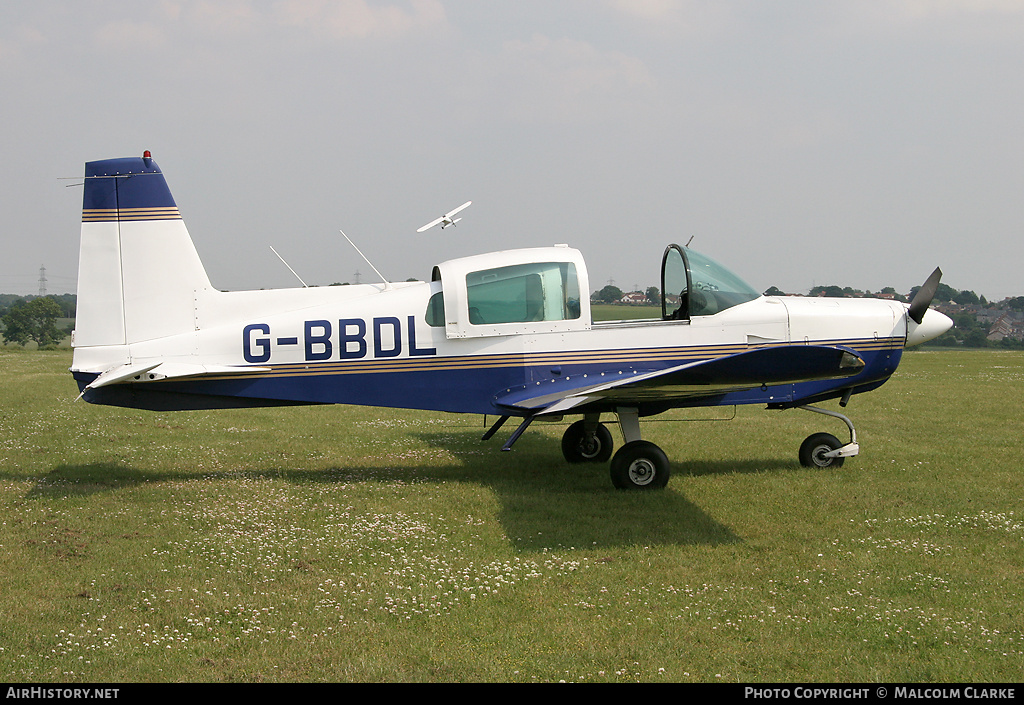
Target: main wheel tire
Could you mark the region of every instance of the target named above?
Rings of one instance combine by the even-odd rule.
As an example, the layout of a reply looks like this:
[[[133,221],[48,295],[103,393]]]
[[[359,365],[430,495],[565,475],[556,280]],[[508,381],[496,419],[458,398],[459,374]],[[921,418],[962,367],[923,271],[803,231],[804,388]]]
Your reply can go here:
[[[611,461],[610,472],[613,485],[619,489],[636,489],[647,490],[664,488],[668,482],[670,474],[670,464],[666,455],[657,445],[646,441],[639,440],[627,443],[617,451]]]
[[[578,421],[569,426],[563,436],[561,444],[563,455],[568,463],[597,462],[606,462],[611,456],[614,444],[611,433],[605,425],[598,423],[592,436],[586,432],[585,421]]]
[[[806,467],[821,468],[837,468],[843,466],[844,457],[826,457],[826,453],[842,447],[843,443],[833,435],[826,433],[819,433],[810,435],[802,444],[799,452],[800,464]]]

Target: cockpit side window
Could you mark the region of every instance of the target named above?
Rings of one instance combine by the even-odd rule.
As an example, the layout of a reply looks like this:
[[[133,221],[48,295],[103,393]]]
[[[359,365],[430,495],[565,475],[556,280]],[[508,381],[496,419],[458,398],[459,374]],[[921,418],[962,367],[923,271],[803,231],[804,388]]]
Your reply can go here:
[[[443,292],[437,292],[430,297],[425,315],[425,319],[428,326],[435,327],[445,327],[445,312],[444,307]]]
[[[475,325],[572,320],[580,317],[579,286],[574,263],[528,263],[472,272],[466,276],[469,323]]]
[[[677,245],[668,245],[663,256],[662,271],[662,319],[667,320],[689,320],[689,285],[687,268],[682,248]]]

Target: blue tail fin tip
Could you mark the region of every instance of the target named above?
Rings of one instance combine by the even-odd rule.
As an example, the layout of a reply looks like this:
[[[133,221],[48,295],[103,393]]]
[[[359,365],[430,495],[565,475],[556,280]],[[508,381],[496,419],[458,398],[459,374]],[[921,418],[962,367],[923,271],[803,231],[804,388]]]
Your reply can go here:
[[[102,160],[86,163],[83,212],[97,211],[114,212],[128,210],[157,208],[162,209],[177,208],[160,168],[147,150],[144,156]]]

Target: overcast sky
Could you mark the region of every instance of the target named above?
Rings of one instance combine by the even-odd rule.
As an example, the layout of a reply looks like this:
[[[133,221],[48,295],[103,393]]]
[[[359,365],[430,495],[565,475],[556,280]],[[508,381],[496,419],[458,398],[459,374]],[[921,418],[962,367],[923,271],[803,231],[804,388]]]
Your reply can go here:
[[[294,286],[297,282],[270,250],[272,246],[312,285],[377,279],[337,231],[342,228],[388,279],[427,278],[438,261],[497,249],[568,243],[585,253],[593,291],[613,280],[622,290],[656,285],[663,248],[671,242],[685,243],[721,261],[761,291],[772,285],[796,294],[820,283],[906,292],[941,265],[945,283],[995,299],[1024,293],[1024,6],[1020,0],[514,0],[153,0],[43,0],[0,4],[0,141],[0,293],[36,293],[40,266],[45,264],[49,293],[75,292],[82,189],[61,177],[80,176],[85,161],[154,153],[215,286],[224,290]],[[458,227],[416,234],[418,227],[470,199]]]

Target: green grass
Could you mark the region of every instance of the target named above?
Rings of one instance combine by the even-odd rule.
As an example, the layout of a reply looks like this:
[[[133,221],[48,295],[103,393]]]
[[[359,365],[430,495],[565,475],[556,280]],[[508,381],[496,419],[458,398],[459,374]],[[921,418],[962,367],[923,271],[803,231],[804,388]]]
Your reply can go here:
[[[605,466],[567,467],[557,443],[566,424],[535,424],[510,453],[500,453],[500,439],[481,444],[482,418],[395,410],[333,407],[161,414],[76,404],[67,351],[34,352],[0,349],[0,591],[0,679],[14,682],[273,681],[752,681],[1017,682],[1024,660],[1019,400],[1024,392],[1024,353],[981,351],[907,353],[893,381],[849,405],[863,451],[837,471],[800,468],[795,451],[805,435],[822,429],[844,437],[843,424],[817,415],[740,407],[731,421],[708,420],[723,411],[666,414],[643,424],[644,436],[662,446],[673,461],[673,478],[664,493],[626,493],[613,490]]]
[[[591,308],[593,321],[627,320],[646,319],[650,318],[661,319],[662,311],[660,306],[644,305],[600,304],[592,304]]]

